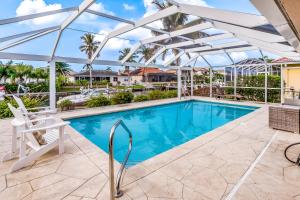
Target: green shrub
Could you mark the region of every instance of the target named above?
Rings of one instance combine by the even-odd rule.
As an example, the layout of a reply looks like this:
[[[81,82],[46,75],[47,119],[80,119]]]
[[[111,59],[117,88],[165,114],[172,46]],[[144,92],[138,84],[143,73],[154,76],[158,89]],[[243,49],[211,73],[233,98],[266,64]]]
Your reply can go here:
[[[150,100],[154,100],[167,98],[166,97],[165,92],[158,90],[152,90],[154,91],[150,91],[148,94]]]
[[[13,115],[10,110],[7,104],[8,103],[12,104],[13,106],[17,108],[18,106],[14,99],[12,98],[6,98],[5,100],[1,101],[0,102],[0,117],[1,119],[6,118],[14,116]],[[25,97],[21,97],[21,98],[23,101],[26,108],[32,108],[41,106],[43,101],[43,98],[33,97],[27,96],[23,96]]]
[[[69,110],[72,108],[73,104],[70,100],[66,99],[67,100],[64,100],[60,102],[57,104],[58,108],[59,108],[62,110],[60,111]]]
[[[87,105],[89,108],[96,107],[106,106],[111,104],[111,101],[106,97],[102,95],[100,95],[96,97],[93,97],[87,101]]]
[[[168,90],[170,91],[166,91],[164,95],[165,95],[165,98],[173,98],[177,97],[177,90]]]
[[[134,96],[131,92],[120,92],[118,93],[117,93],[111,98],[112,104],[122,104],[129,103],[133,100]]]
[[[139,95],[134,98],[134,102],[139,102],[148,101],[149,99],[150,98],[146,95]]]

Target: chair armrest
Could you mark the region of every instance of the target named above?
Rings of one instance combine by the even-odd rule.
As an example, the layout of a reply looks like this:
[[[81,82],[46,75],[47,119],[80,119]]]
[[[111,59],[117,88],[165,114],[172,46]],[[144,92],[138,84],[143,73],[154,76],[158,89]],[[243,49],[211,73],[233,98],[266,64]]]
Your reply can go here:
[[[52,120],[56,118],[53,117],[43,117],[45,118],[40,118],[29,120],[27,121],[30,122],[37,122],[47,120],[51,120],[52,118]]]
[[[55,114],[56,112],[56,110],[45,110],[43,111],[33,112],[29,112],[28,115],[40,115],[51,114]]]
[[[46,107],[38,107],[30,108],[26,108],[28,111],[33,110],[50,110],[50,107],[48,106]]]
[[[51,129],[63,127],[71,123],[69,122],[61,122],[63,123],[58,123],[51,125],[43,127],[33,128],[34,129],[29,129],[21,131],[22,134],[30,133],[38,131]]]

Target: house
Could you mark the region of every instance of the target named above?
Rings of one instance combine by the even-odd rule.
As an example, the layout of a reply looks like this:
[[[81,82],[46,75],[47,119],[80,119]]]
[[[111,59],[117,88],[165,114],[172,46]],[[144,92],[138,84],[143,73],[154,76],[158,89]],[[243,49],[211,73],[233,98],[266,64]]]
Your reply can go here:
[[[131,83],[136,84],[141,84],[145,82],[169,82],[176,81],[177,79],[176,73],[160,70],[162,69],[147,67],[142,67],[130,72],[130,79]]]
[[[119,75],[119,73],[114,71],[108,70],[92,70],[92,77],[93,81],[103,81],[105,80],[113,85],[121,84],[127,81],[128,81],[128,77],[123,75]],[[84,71],[77,73],[73,74],[74,78],[75,81],[82,80],[89,80],[90,78],[90,72],[88,71]]]
[[[284,67],[283,70],[283,79],[285,84],[285,88],[288,89],[294,89],[294,90],[299,92],[300,90],[300,65],[298,64],[287,64],[287,67]],[[287,58],[281,58],[276,60],[275,60],[271,63],[279,63],[277,64],[283,63],[294,62],[294,60]]]

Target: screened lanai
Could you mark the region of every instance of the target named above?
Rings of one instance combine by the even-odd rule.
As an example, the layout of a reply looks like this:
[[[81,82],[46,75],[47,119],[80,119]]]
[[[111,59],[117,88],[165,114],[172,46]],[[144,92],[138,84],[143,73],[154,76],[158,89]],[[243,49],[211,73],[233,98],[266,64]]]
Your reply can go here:
[[[33,30],[13,30],[0,38],[0,59],[47,62],[50,67],[50,106],[54,109],[56,105],[55,72],[55,62],[64,62],[84,65],[88,64],[104,66],[127,66],[135,68],[142,67],[155,67],[163,69],[172,69],[177,70],[178,98],[182,97],[182,71],[189,71],[191,77],[194,77],[194,68],[202,67],[210,69],[209,93],[211,98],[213,94],[213,70],[224,68],[225,74],[225,83],[229,81],[233,90],[233,95],[237,97],[237,88],[256,87],[252,86],[238,85],[238,77],[259,73],[265,75],[265,83],[263,88],[258,87],[264,91],[265,100],[267,104],[269,90],[280,90],[281,100],[283,103],[284,81],[281,77],[281,88],[273,88],[268,86],[268,74],[275,73],[282,75],[282,71],[289,64],[296,64],[300,59],[300,55],[290,41],[281,34],[264,16],[232,11],[223,10],[215,8],[198,6],[169,0],[171,6],[143,17],[135,21],[124,19],[112,13],[99,11],[96,9],[97,0],[85,0],[80,4],[73,7],[63,8],[10,18],[0,20],[0,26],[8,26],[18,23],[25,23],[31,20],[41,20],[47,16],[62,16],[57,21],[57,25]],[[87,24],[74,25],[81,17],[98,17],[103,19],[103,23],[118,23],[113,30],[97,35],[100,44],[90,59],[78,55],[74,56],[72,52],[64,50],[64,42],[69,39],[67,35],[78,34],[78,38],[84,32],[94,33]],[[129,53],[121,60],[106,60],[105,55],[105,48],[114,40],[120,42],[129,41],[134,43]],[[178,13],[187,14],[190,22],[176,31],[168,32],[156,26],[163,19]],[[156,51],[151,58],[138,63],[127,62],[131,56],[143,46],[155,47]],[[234,53],[247,53],[251,52],[261,59],[259,63],[239,63],[234,57]],[[134,42],[128,37],[128,33],[135,34],[142,30],[155,32],[156,34]],[[264,58],[269,54],[290,59],[292,61],[280,63],[270,63]],[[52,45],[45,50],[39,52],[41,46],[40,39],[49,37],[54,38]],[[22,45],[31,45],[39,51],[34,54],[22,51]],[[211,62],[216,59],[224,60],[224,64],[216,65]],[[160,59],[164,51],[169,53],[166,60]],[[194,84],[191,80],[191,95],[193,95]],[[180,65],[175,64],[180,57],[182,61]],[[74,45],[74,51],[79,49]],[[176,51],[175,55],[169,52]],[[230,71],[230,76],[225,72]]]

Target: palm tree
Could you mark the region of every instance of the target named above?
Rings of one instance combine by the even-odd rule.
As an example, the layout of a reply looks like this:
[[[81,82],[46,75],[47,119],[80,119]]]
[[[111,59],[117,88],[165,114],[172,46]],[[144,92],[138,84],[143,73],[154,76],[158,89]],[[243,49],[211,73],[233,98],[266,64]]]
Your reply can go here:
[[[129,53],[131,49],[129,48],[124,48],[124,49],[119,51],[120,54],[118,59],[121,60],[126,57],[128,53]],[[136,58],[137,60],[138,56],[136,52],[128,59],[127,58],[127,62],[137,63],[136,62]],[[129,71],[129,66],[125,66],[125,71]]]
[[[81,39],[83,44],[79,47],[80,51],[85,52],[85,55],[86,53],[88,59],[90,60],[100,44],[100,42],[99,41],[95,41],[95,37],[94,35],[90,33],[87,33],[82,36],[81,35]],[[91,64],[86,64],[84,67],[84,69],[89,70],[90,74],[90,88],[92,88],[92,70],[93,68]]]
[[[30,78],[36,79],[36,80],[38,83],[40,79],[46,80],[47,79],[49,74],[47,70],[48,69],[42,68],[35,68],[35,70],[34,68],[30,74]]]
[[[185,14],[180,13],[176,13],[176,14],[171,15],[162,19],[163,29],[165,31],[170,32],[184,28],[197,24],[204,22],[204,20],[203,19],[199,19],[195,21],[191,22],[188,22],[188,16]],[[153,2],[159,10],[162,10],[171,6],[172,6],[172,4],[168,2],[158,0],[154,0]],[[209,34],[199,32],[195,32],[195,33],[188,34],[185,36],[193,39],[197,39],[207,35]],[[177,37],[168,39],[162,41],[161,44],[165,45],[170,43],[170,42],[174,43],[183,41],[183,40]],[[179,49],[172,49],[172,53],[176,56],[179,52]],[[175,62],[176,65],[179,65],[181,61],[179,57]],[[164,60],[166,56],[167,52],[166,50],[162,55],[162,59]],[[157,35],[161,34],[152,30],[152,34]],[[190,55],[187,53],[186,55],[190,58]]]
[[[64,62],[57,62],[55,63],[56,67],[56,74],[64,76],[69,75],[70,75],[71,70],[70,65]]]
[[[32,66],[21,63],[19,63],[14,66],[14,72],[13,79],[18,78],[20,83],[24,83],[22,82],[26,81],[26,78],[29,77],[33,67]]]
[[[141,55],[139,62],[143,61],[142,60],[146,61],[150,59],[155,53],[155,48],[145,47],[147,46],[142,46],[142,48],[138,51],[139,55],[140,53]],[[157,60],[154,60],[154,64],[156,61]]]
[[[0,68],[0,80],[3,79],[3,82],[6,83],[6,79],[9,78],[12,72],[12,66],[11,66],[13,62],[11,61],[7,62],[6,64],[3,64],[1,61]]]

